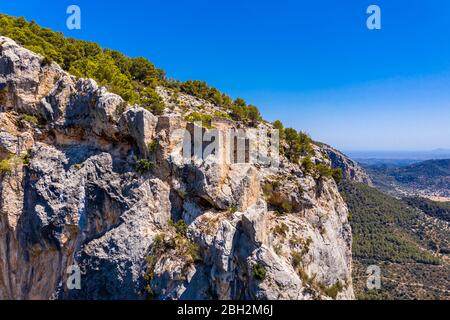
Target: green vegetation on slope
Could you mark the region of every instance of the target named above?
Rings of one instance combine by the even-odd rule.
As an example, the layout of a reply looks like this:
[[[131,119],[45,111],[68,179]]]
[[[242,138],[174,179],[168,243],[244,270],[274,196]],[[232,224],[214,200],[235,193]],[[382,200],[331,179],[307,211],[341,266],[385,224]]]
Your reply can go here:
[[[360,183],[343,182],[339,185],[341,193],[349,208],[350,213],[349,218],[352,227],[353,237],[353,255],[354,267],[353,276],[356,295],[360,299],[436,299],[444,297],[448,297],[446,276],[449,271],[448,263],[434,254],[437,248],[447,246],[448,231],[437,224],[430,224],[423,212],[405,202],[382,193],[375,189]],[[366,268],[373,264],[381,267],[382,285],[381,290],[367,290],[366,285],[367,276]]]
[[[101,85],[105,86],[111,91],[120,95],[130,103],[139,103],[151,109],[160,110],[161,101],[154,90],[155,86],[165,80],[165,75],[162,70],[156,69],[154,65],[144,58],[129,58],[116,51],[101,48],[98,44],[90,42],[66,38],[62,33],[55,32],[47,28],[42,28],[32,21],[28,22],[23,18],[15,18],[0,14],[0,34],[11,38],[20,44],[34,52],[41,54],[45,57],[43,63],[48,64],[52,61],[56,62],[65,70],[78,77],[95,79]]]
[[[201,81],[190,81],[182,82],[167,79],[164,71],[155,67],[151,62],[142,57],[130,58],[117,51],[102,48],[96,43],[68,38],[61,33],[55,32],[50,29],[41,27],[33,21],[28,22],[22,17],[18,18],[0,14],[0,35],[11,38],[28,49],[44,56],[43,65],[48,65],[53,61],[58,63],[64,70],[80,78],[92,78],[112,92],[120,95],[130,104],[138,104],[157,114],[161,114],[164,109],[163,101],[155,91],[156,85],[163,85],[185,93],[190,94],[231,110],[234,119],[247,122],[253,124],[261,120],[260,112],[255,106],[249,105],[241,98],[232,101],[230,97]]]
[[[426,214],[435,218],[449,222],[450,222],[450,202],[436,202],[428,199],[417,197],[407,197],[402,200],[411,206],[421,210]]]
[[[351,216],[351,224],[353,231],[353,252],[355,257],[372,260],[378,260],[403,263],[408,262],[419,262],[433,264],[438,264],[440,260],[421,248],[422,243],[417,235],[411,231],[421,228],[418,224],[419,212],[401,201],[384,194],[375,189],[360,183],[349,183],[345,182],[340,185],[341,193],[349,208]]]
[[[425,178],[427,179],[445,177],[450,177],[450,160],[430,160],[417,163],[408,166],[396,168],[397,169],[392,170],[391,175],[395,177],[398,182],[405,183],[420,183]]]

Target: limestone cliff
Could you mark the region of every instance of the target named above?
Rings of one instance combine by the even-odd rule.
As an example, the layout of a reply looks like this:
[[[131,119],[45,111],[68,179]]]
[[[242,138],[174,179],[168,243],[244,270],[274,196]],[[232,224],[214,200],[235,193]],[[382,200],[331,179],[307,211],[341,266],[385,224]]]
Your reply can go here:
[[[372,180],[365,170],[356,162],[341,152],[328,145],[324,144],[322,146],[323,151],[326,153],[332,164],[333,168],[338,168],[342,169],[343,177],[346,180],[350,181],[363,183],[368,185],[373,186]]]
[[[119,97],[88,79],[78,79],[66,73],[56,63],[46,64],[43,57],[21,47],[8,38],[0,37],[0,162],[0,299],[242,299],[350,299],[354,298],[351,276],[351,230],[347,220],[348,211],[333,179],[316,179],[282,156],[277,170],[263,165],[221,162],[212,157],[185,162],[178,145],[186,137],[176,132],[199,130],[196,126],[183,120],[182,110],[216,107],[184,94],[174,100],[170,89],[158,88],[159,92],[169,107],[163,116],[157,116],[138,106],[129,106]],[[72,265],[81,269],[81,288],[75,289],[66,286]],[[227,119],[212,119],[212,125],[221,132],[243,126]],[[314,162],[330,164],[324,150],[314,145]],[[289,204],[287,212],[281,214],[273,208],[276,203]],[[269,124],[262,122],[259,127],[270,128]],[[211,129],[199,128],[206,134]],[[269,185],[273,194],[266,194]]]

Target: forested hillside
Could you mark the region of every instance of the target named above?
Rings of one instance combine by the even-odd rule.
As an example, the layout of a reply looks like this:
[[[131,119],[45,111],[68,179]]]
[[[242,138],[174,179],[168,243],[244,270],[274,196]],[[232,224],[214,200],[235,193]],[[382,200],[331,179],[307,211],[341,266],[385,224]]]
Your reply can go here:
[[[381,298],[398,299],[415,299],[419,298],[432,299],[449,297],[448,287],[450,283],[447,276],[450,271],[444,249],[448,247],[448,225],[442,221],[429,218],[425,213],[403,201],[391,197],[361,183],[351,183],[345,182],[340,184],[340,190],[349,208],[353,237],[354,276],[356,294],[362,299],[377,299]],[[366,267],[373,264],[382,267],[382,289],[377,291],[368,291],[365,286],[366,274]]]
[[[450,160],[430,160],[403,166],[383,164],[371,165],[366,165],[365,168],[368,172],[374,182],[374,184],[378,189],[396,196],[414,195],[446,197],[450,199]]]

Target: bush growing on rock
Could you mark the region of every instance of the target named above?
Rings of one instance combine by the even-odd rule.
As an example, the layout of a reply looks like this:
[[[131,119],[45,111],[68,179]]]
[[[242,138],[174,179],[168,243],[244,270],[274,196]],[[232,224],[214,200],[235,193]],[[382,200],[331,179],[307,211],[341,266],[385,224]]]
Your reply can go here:
[[[3,174],[10,173],[15,169],[19,168],[22,165],[27,165],[26,161],[27,162],[29,158],[26,156],[21,157],[13,155],[9,157],[0,161],[0,174]]]
[[[154,154],[156,151],[158,147],[159,143],[157,140],[153,140],[152,142],[148,143],[147,148],[149,153]]]
[[[294,268],[295,268],[299,267],[303,259],[303,255],[300,252],[294,251],[292,253],[291,251],[292,260],[292,264]]]
[[[33,125],[38,125],[39,123],[39,122],[38,118],[32,115],[24,114],[23,113],[20,117],[20,120],[27,122]]]
[[[176,232],[181,235],[186,236],[188,227],[184,220],[181,219],[176,222],[176,224],[173,220],[169,220],[169,225],[173,227],[174,227]]]
[[[280,223],[282,224],[276,225],[273,229],[273,233],[282,237],[283,238],[285,238],[289,230],[288,226],[284,223]]]
[[[332,177],[338,184],[342,181],[343,177],[343,172],[341,168],[337,168],[332,170]]]
[[[306,134],[302,132],[298,132],[292,128],[288,128],[283,130],[283,134],[285,138],[286,143],[288,146],[287,150],[284,151],[285,155],[290,161],[294,162],[298,162],[301,156],[308,156],[313,153],[312,142],[311,138]]]
[[[312,160],[310,156],[308,156],[303,159],[301,164],[302,166],[303,171],[307,174],[311,174],[313,171],[315,167],[315,165]]]
[[[247,108],[247,117],[248,119],[253,125],[262,120],[261,114],[260,113],[257,107],[252,105],[249,105]]]
[[[144,108],[156,115],[160,115],[164,113],[165,105],[162,99],[153,88],[148,87],[143,90],[142,90],[139,101],[139,104]]]
[[[25,166],[29,166],[31,162],[32,156],[31,150],[28,150],[26,154],[21,157],[23,165]]]
[[[258,280],[261,281],[263,281],[266,277],[266,272],[265,267],[259,264],[255,264],[253,267],[253,277]]]
[[[212,118],[212,116],[207,114],[203,114],[195,111],[185,117],[185,120],[189,122],[201,122],[203,127],[206,128],[210,129],[212,128],[210,122]]]
[[[302,160],[302,168],[305,173],[313,176],[316,180],[327,178],[333,178],[338,184],[342,180],[343,176],[342,169],[338,168],[334,169],[327,165],[323,163],[315,164],[309,155]]]
[[[344,287],[340,281],[337,281],[336,283],[331,286],[328,287],[323,284],[319,283],[318,286],[321,291],[326,295],[332,298],[332,299],[336,299],[338,294],[344,289]]]
[[[280,140],[285,140],[286,136],[285,137],[284,127],[281,121],[277,120],[273,123],[274,129],[277,129],[279,132],[279,136]]]
[[[228,113],[220,111],[215,111],[214,113],[214,117],[218,117],[225,118],[230,120],[232,119],[230,115]]]
[[[152,169],[153,165],[153,164],[150,160],[146,159],[140,159],[136,161],[135,168],[138,173],[143,174],[147,173],[148,172]]]
[[[12,170],[12,164],[10,159],[4,159],[0,161],[0,174],[10,173]]]

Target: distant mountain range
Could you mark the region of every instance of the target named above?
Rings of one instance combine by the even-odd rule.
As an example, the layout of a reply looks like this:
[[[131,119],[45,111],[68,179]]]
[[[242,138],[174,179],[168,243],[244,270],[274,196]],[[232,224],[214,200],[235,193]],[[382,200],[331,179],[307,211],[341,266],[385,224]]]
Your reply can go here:
[[[444,149],[440,148],[442,149],[438,149],[427,151],[349,151],[345,153],[354,160],[360,163],[365,164],[390,163],[404,164],[405,165],[421,161],[429,160],[446,159],[450,159],[450,149]]]
[[[439,160],[430,160],[404,165],[392,162],[388,162],[372,164],[362,164],[372,179],[374,184],[378,189],[395,196],[416,195],[431,197],[439,197],[450,198],[450,159],[441,159]]]

